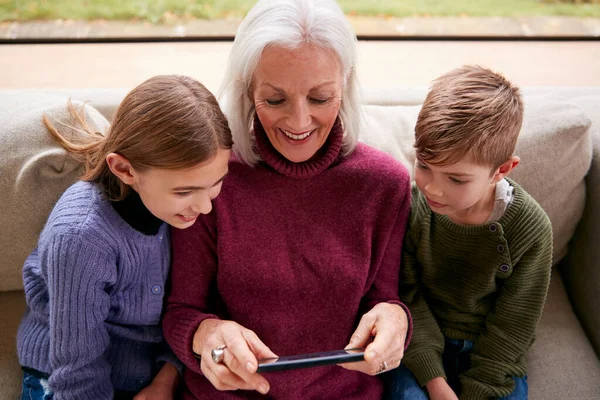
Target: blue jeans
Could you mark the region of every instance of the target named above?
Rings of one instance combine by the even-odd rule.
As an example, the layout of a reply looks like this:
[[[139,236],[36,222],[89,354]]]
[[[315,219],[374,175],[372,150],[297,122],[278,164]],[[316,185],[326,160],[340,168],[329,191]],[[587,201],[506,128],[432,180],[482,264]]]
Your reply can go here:
[[[48,375],[35,371],[25,369],[23,370],[22,393],[21,400],[53,400],[53,394],[48,385]]]
[[[444,369],[446,373],[448,383],[458,395],[461,391],[459,375],[470,367],[470,355],[473,345],[472,341],[462,340],[446,339],[443,357]],[[420,387],[416,379],[410,370],[406,366],[402,365],[400,367],[383,375],[386,382],[386,392],[385,399],[390,400],[428,400],[429,398],[425,389]],[[515,388],[513,392],[507,396],[501,398],[500,400],[527,400],[528,394],[527,376],[523,377],[513,377],[515,384]]]
[[[22,393],[21,400],[53,400],[53,393],[49,387],[48,382],[49,375],[38,371],[27,368],[22,368],[23,370]],[[136,394],[136,392],[116,391],[114,395],[114,400],[131,400]]]

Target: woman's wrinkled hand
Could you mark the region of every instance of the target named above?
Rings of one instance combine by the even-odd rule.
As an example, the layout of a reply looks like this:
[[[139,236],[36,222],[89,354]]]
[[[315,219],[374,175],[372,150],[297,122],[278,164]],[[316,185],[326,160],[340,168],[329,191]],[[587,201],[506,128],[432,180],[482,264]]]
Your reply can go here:
[[[258,337],[254,332],[232,321],[226,321],[215,319],[206,319],[199,326],[193,338],[193,351],[201,356],[200,367],[202,372],[215,388],[222,391],[231,390],[255,390],[263,394],[267,393],[270,389],[268,381],[261,375],[256,372],[258,365],[257,359],[277,357]],[[211,351],[216,348],[225,345],[223,361],[215,364],[211,356]]]
[[[408,325],[408,318],[403,308],[396,304],[386,303],[379,303],[363,316],[345,349],[365,347],[365,360],[361,362],[340,364],[344,369],[355,370],[371,375],[375,375],[398,367],[404,354],[404,348]]]

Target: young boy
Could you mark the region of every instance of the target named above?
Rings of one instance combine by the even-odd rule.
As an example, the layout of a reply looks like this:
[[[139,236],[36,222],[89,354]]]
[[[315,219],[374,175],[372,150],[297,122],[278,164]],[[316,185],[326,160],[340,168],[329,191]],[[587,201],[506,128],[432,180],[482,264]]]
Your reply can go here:
[[[549,219],[537,202],[516,183],[506,177],[520,162],[513,154],[523,119],[523,105],[519,90],[502,76],[479,66],[466,66],[449,72],[435,81],[424,103],[415,128],[416,163],[410,226],[405,238],[400,292],[402,300],[409,306],[414,324],[412,341],[403,359],[403,365],[393,372],[393,396],[397,399],[426,399],[426,391],[430,399],[527,399],[525,354],[532,342],[548,289],[552,260],[552,231]]]

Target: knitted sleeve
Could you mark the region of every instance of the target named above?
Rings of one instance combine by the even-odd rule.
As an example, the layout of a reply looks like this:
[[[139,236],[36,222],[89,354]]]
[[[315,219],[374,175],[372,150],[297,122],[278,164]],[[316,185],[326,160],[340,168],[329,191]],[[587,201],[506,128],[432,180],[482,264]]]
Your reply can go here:
[[[475,342],[471,356],[471,368],[461,376],[462,390],[460,399],[483,399],[507,396],[514,390],[513,376],[523,377],[527,372],[516,362],[523,357],[533,340],[537,323],[541,315],[549,284],[552,261],[552,231],[549,219],[544,215],[534,228],[531,221],[527,223],[531,230],[523,229],[517,240],[523,242],[532,241],[512,267],[513,271],[503,284],[496,302],[485,323],[485,330]]]
[[[399,299],[398,290],[399,271],[401,262],[403,237],[406,231],[410,209],[410,179],[407,171],[403,169],[396,174],[388,192],[381,197],[385,199],[388,212],[381,214],[382,223],[376,223],[374,236],[377,238],[371,250],[372,256],[372,274],[369,278],[371,282],[370,287],[362,301],[363,305],[360,312],[366,312],[379,303],[386,302],[398,305],[404,309],[408,320],[408,328],[405,340],[405,349],[409,344],[411,339],[413,327],[410,311]],[[389,208],[389,204],[394,205]]]
[[[409,230],[405,236],[400,279],[400,297],[410,309],[413,321],[413,334],[411,342],[402,361],[411,370],[421,387],[433,378],[440,377],[446,378],[442,361],[442,356],[444,349],[444,338],[426,300],[420,280],[420,266],[416,256],[417,250],[415,237],[418,237],[419,219],[419,204],[415,202],[411,211]]]
[[[163,340],[161,344],[161,348],[156,360],[159,369],[167,362],[173,365],[178,371],[180,376],[182,376],[184,367],[183,363],[179,360],[170,347],[167,342]]]
[[[189,369],[201,375],[199,364],[192,351],[192,343],[195,332],[202,321],[209,318],[218,318],[214,313],[215,300],[210,294],[215,292],[213,287],[217,272],[217,246],[215,212],[208,215],[201,215],[193,226],[183,230],[172,229],[172,257],[170,290],[163,322],[163,332],[166,340],[177,356]]]
[[[66,400],[87,398],[102,399],[113,399],[113,389],[110,378],[111,368],[105,357],[110,339],[104,323],[109,311],[110,301],[106,288],[114,280],[115,266],[114,256],[110,257],[90,241],[77,234],[55,234],[40,250],[40,265],[48,286],[50,348],[49,353],[50,363],[53,371],[49,380],[49,384],[54,393],[54,400]]]

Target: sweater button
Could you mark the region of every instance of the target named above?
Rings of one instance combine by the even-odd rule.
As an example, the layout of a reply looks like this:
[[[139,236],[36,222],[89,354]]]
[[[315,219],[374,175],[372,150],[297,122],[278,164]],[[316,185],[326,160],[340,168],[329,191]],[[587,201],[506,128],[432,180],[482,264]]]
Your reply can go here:
[[[489,226],[489,230],[492,232],[496,232],[497,231],[497,227],[496,224],[492,224]]]
[[[501,244],[497,246],[497,251],[501,253],[504,252],[504,246]]]
[[[502,264],[500,267],[500,269],[504,272],[505,272],[509,271],[510,267],[510,266],[506,264]]]
[[[162,290],[162,287],[159,285],[154,285],[151,289],[152,293],[156,295],[157,295],[161,294]]]

